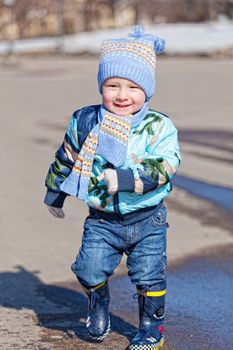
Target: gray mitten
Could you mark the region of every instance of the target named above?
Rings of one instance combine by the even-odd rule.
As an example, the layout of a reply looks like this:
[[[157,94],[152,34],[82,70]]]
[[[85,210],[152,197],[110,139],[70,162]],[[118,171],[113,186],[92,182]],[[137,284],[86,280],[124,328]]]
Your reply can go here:
[[[57,218],[62,219],[66,216],[65,215],[64,211],[60,208],[52,207],[53,206],[48,206],[48,210],[50,213],[52,215]]]

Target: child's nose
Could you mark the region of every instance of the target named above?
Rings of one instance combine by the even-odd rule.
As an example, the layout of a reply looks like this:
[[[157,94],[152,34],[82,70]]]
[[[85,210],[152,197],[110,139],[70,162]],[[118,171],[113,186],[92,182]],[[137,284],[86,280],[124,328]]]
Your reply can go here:
[[[127,98],[127,93],[125,89],[119,89],[117,95],[117,99],[121,101],[127,100],[128,96]]]

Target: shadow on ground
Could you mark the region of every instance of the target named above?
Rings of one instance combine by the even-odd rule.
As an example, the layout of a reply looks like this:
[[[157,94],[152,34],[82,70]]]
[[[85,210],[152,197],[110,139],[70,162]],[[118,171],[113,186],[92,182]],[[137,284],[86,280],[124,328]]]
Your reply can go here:
[[[205,146],[210,147],[217,150],[220,150],[232,153],[233,152],[232,145],[233,132],[230,130],[221,130],[217,129],[213,130],[205,129],[180,129],[179,132],[179,139],[181,142],[185,142],[202,146]],[[217,156],[215,160],[220,161],[229,162],[229,158],[225,159],[223,158],[219,159]]]
[[[85,328],[85,322],[87,306],[87,300],[81,289],[76,281],[71,283],[66,283],[66,286],[60,285],[49,285],[42,283],[38,276],[39,272],[30,272],[21,266],[18,266],[16,272],[6,272],[0,273],[0,306],[17,310],[28,309],[33,311],[36,316],[34,320],[44,331],[41,333],[42,337],[42,342],[46,342],[56,340],[56,349],[60,349],[59,344],[59,339],[67,340],[66,349],[71,349],[67,346],[80,342],[84,344],[82,349],[101,349],[102,347],[90,341]],[[116,336],[122,344],[122,338],[125,347],[136,331],[136,329],[133,325],[114,313],[111,313],[112,329],[114,335],[113,342]],[[129,306],[128,311],[133,307]],[[128,289],[126,294],[130,293]],[[118,296],[121,297],[121,292]]]

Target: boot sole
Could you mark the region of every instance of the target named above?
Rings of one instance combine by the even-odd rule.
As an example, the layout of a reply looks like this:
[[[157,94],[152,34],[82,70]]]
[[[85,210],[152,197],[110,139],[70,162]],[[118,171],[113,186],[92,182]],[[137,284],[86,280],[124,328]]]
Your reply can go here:
[[[106,333],[104,333],[100,336],[93,336],[93,335],[89,333],[91,337],[91,339],[96,341],[99,342],[103,341],[107,336],[110,333],[111,329],[111,322],[109,317],[108,326],[105,332]]]
[[[164,339],[161,339],[160,342],[155,345],[151,344],[144,345],[140,345],[132,344],[134,345],[129,345],[128,350],[156,350],[161,349],[165,342]]]

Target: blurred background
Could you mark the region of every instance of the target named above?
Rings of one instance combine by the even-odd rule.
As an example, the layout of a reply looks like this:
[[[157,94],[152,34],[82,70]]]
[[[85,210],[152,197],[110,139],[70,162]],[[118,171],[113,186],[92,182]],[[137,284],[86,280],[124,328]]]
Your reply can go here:
[[[221,15],[231,20],[233,17],[233,0],[134,0],[19,0],[1,0],[0,5],[0,18],[1,40],[14,39],[18,39],[33,38],[43,36],[55,36],[63,34],[69,34],[86,31],[94,31],[99,29],[118,28],[126,26],[130,26],[140,22],[142,24],[151,25],[161,23],[194,22],[210,21],[218,20]]]
[[[0,243],[0,349],[39,349],[63,350],[84,349],[124,349],[135,332],[137,323],[137,304],[132,297],[135,291],[128,278],[124,258],[111,281],[113,331],[102,345],[89,344],[85,331],[86,300],[70,269],[81,244],[83,222],[87,213],[87,208],[74,198],[68,198],[64,207],[66,219],[58,220],[50,216],[43,202],[45,191],[44,181],[50,164],[54,159],[54,154],[61,143],[72,114],[77,109],[89,104],[101,103],[96,80],[99,49],[103,39],[126,36],[135,24],[143,24],[146,31],[162,37],[166,40],[166,52],[159,56],[156,73],[157,87],[155,95],[149,103],[152,108],[168,114],[178,129],[182,156],[182,162],[174,182],[174,188],[166,202],[168,209],[168,252],[167,343],[163,350],[230,349],[233,345],[232,329],[233,325],[232,304],[233,214],[233,125],[232,121],[233,101],[233,0],[46,0],[0,0],[0,157],[1,161],[0,184]]]
[[[0,53],[10,54],[12,50],[17,53],[48,51],[52,52],[57,51],[69,53],[82,53],[87,52],[98,53],[101,36],[107,31],[118,30],[140,23],[150,28],[155,26],[159,35],[165,33],[171,42],[168,48],[167,54],[192,53],[214,53],[218,50],[225,50],[232,56],[232,33],[233,1],[228,0],[126,0],[24,0],[0,0]],[[93,35],[98,41],[91,45],[88,41]],[[187,29],[190,34],[191,44],[187,42]],[[185,38],[186,48],[181,44]],[[211,43],[207,39],[206,35],[210,35]],[[77,35],[85,32],[87,35]],[[195,23],[200,25],[191,26]],[[180,23],[183,25],[173,25]]]

